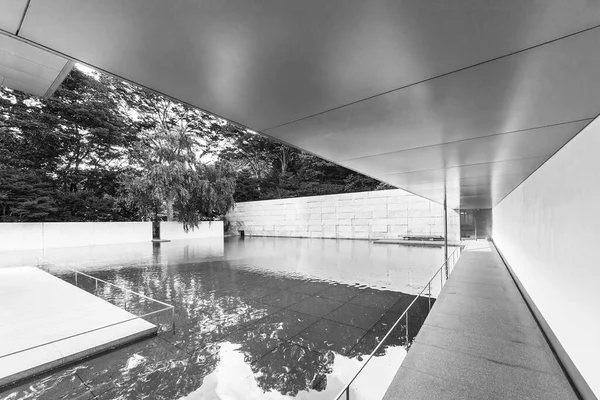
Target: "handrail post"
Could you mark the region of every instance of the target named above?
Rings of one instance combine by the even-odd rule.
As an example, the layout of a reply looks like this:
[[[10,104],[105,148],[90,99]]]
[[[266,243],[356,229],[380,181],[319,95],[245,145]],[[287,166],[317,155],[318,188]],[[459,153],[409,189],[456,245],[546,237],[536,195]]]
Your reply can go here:
[[[171,308],[172,318],[172,327],[173,335],[175,335],[175,320],[174,307]]]
[[[76,270],[75,273],[75,286],[78,286],[78,275]]]
[[[405,320],[406,338],[406,346],[408,352],[409,346],[409,333],[408,328],[409,330],[408,310],[405,314]]]
[[[337,399],[342,398],[343,394],[346,393],[346,399],[349,399],[350,395],[349,391],[351,386],[380,348],[386,341],[390,335],[396,335],[396,327],[400,329],[398,336],[401,341],[402,338],[401,325],[403,316],[405,319],[405,330],[406,350],[408,351],[410,346],[409,323],[409,311],[419,299],[421,296],[425,296],[425,292],[427,289],[428,293],[429,309],[431,309],[431,297],[432,283],[434,283],[437,274],[440,274],[440,293],[444,283],[444,269],[449,267],[447,258],[446,260],[439,268],[419,293],[400,316],[375,347],[366,360],[364,360],[356,373],[353,377],[337,394]],[[459,243],[458,249],[454,251],[458,253],[452,256],[458,258],[462,249]]]
[[[452,264],[451,268],[453,271],[453,267],[454,268],[456,264],[458,259],[457,258],[457,251],[456,249],[453,253],[452,260]]]
[[[428,298],[429,308],[429,312],[431,309],[431,281],[428,285]]]
[[[444,259],[446,263],[445,270],[446,276],[446,280],[448,277],[448,263],[447,265],[448,257],[448,226],[447,203],[446,188],[444,185],[444,205],[443,203],[444,211]]]

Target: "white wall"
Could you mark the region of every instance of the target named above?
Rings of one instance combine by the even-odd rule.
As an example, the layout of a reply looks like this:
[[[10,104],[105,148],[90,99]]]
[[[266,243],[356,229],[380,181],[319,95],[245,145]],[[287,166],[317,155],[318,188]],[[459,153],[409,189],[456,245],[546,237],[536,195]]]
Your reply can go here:
[[[150,241],[152,237],[152,222],[70,222],[68,223],[0,223],[0,251],[12,251],[28,249],[34,249],[112,244]]]
[[[38,249],[43,248],[43,223],[0,223],[0,251],[14,251],[26,249]]]
[[[363,239],[400,238],[405,235],[444,235],[443,206],[402,190],[390,190],[340,194],[238,203],[227,216],[233,228],[244,229],[246,234],[257,236],[272,236]],[[448,210],[448,240],[459,240],[459,214],[452,210]]]
[[[556,337],[595,395],[600,398],[600,286],[600,197],[600,118],[596,120],[572,140],[515,190],[493,209],[493,237],[497,246],[511,267]]]
[[[178,222],[161,222],[160,227],[160,235],[161,239],[171,240],[188,239],[196,239],[205,238],[222,237],[224,236],[223,227],[223,221],[204,221],[197,227],[186,232],[183,228],[183,224]]]

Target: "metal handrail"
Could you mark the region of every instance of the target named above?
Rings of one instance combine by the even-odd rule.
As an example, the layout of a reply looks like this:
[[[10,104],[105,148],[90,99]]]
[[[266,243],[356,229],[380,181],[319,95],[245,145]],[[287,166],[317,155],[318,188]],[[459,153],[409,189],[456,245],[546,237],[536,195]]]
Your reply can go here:
[[[124,321],[105,326],[107,327],[121,323],[127,322],[135,319],[144,318],[162,311],[171,310],[172,327],[172,331],[175,332],[175,323],[174,306],[170,304],[157,300],[145,295],[126,288],[104,280],[85,273],[72,268],[66,267],[62,265],[58,267],[73,272],[75,275],[75,286],[78,286],[77,281],[78,275],[82,275],[95,281],[95,288],[98,289],[98,282],[109,285],[125,292],[125,309],[127,312],[127,294],[130,293],[162,305],[166,307],[165,308],[141,315],[131,314],[136,316],[135,317]],[[53,262],[38,256],[38,267],[40,267],[40,261],[54,266],[58,266]],[[102,329],[100,328],[96,328],[95,330]],[[88,333],[87,331],[80,334]],[[88,332],[95,331],[92,330]]]
[[[136,295],[147,299],[161,304],[167,307],[174,307],[171,305],[166,303],[149,297],[145,295],[131,290],[117,285],[113,283],[104,280],[87,274],[69,267],[60,266],[60,268],[68,270],[75,273],[76,275],[79,274],[95,280],[99,281],[117,288],[123,290],[123,291],[132,293]],[[56,265],[55,263],[43,258],[38,257],[38,266],[40,260],[41,260],[52,265]]]
[[[338,400],[346,392],[346,399],[350,400],[350,387],[376,353],[391,334],[394,329],[396,328],[403,318],[406,318],[406,328],[407,348],[408,350],[408,312],[415,302],[419,299],[427,288],[429,292],[429,309],[431,309],[431,284],[438,274],[439,272],[441,279],[441,286],[443,286],[443,268],[447,266],[450,259],[455,263],[458,259],[454,260],[456,255],[458,258],[463,247],[459,245],[444,262],[415,298],[404,311],[387,333],[370,354],[353,377],[338,394],[333,400]],[[446,269],[446,281],[450,272]]]

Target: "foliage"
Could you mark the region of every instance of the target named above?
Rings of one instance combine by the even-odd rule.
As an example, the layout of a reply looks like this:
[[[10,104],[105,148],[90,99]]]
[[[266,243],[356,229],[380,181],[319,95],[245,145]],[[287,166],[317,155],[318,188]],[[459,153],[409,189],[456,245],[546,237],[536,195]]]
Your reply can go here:
[[[222,162],[217,164],[199,164],[193,169],[188,170],[186,175],[184,175],[184,180],[186,189],[178,192],[175,203],[175,209],[177,210],[179,219],[184,225],[184,229],[197,226],[201,220],[214,220],[223,216],[234,206],[234,200],[233,196],[235,189],[236,175],[234,169],[226,162]]]
[[[387,189],[392,187],[376,180],[354,172],[345,168],[312,155],[248,131],[233,127],[230,131],[224,132],[225,140],[219,155],[223,159],[229,160],[238,172],[239,179],[234,197],[236,201],[245,201],[330,194]]]
[[[0,88],[0,148],[3,153],[0,166],[4,172],[0,177],[0,186],[8,200],[4,201],[2,220],[9,221],[58,220],[77,221],[122,219],[115,201],[117,189],[113,178],[127,168],[128,147],[137,140],[137,132],[112,96],[110,87],[119,84],[114,79],[100,75],[99,80],[74,69],[58,89],[53,97],[47,100],[37,98],[4,88]]]
[[[108,76],[97,73],[86,73],[74,68],[51,99],[42,99],[0,86],[0,221],[111,221],[145,219],[181,220],[187,229],[196,226],[199,221],[221,218],[232,207],[234,202],[289,197],[306,196],[381,189],[389,186],[307,153],[228,123],[204,112]]]
[[[233,207],[233,195],[235,188],[235,172],[228,163],[209,164],[200,161],[214,141],[209,135],[200,136],[196,128],[190,129],[191,124],[185,121],[186,116],[173,115],[166,124],[163,120],[153,124],[155,130],[143,132],[135,152],[136,171],[125,175],[121,181],[123,197],[128,205],[137,207],[143,216],[157,220],[164,210],[169,221],[176,219],[183,223],[186,230],[197,226],[201,220],[211,220],[224,214]],[[167,114],[171,112],[172,108],[167,108]],[[202,119],[206,114],[196,116]]]
[[[11,169],[5,168],[0,170],[0,204],[2,221],[45,221],[51,215],[57,211],[56,202],[52,195],[54,190],[51,185],[47,183],[43,172],[35,170],[27,171],[22,171],[18,169]]]

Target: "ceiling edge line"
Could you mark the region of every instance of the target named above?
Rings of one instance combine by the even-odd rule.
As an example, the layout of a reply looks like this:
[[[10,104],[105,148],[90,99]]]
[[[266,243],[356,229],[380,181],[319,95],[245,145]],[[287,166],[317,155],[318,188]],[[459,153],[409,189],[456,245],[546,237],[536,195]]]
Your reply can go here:
[[[493,208],[498,205],[515,190],[519,187],[542,167],[559,152],[575,138],[589,126],[593,122],[600,117],[600,113],[599,112],[595,118],[594,118],[582,128],[566,142],[561,146],[549,157],[521,182],[507,194],[495,204],[491,207]]]
[[[447,171],[448,169],[457,168],[468,166],[487,164],[489,163],[481,162],[483,163],[464,164],[451,166],[447,168],[438,168],[427,170],[417,170],[398,173],[394,173],[397,175],[410,173],[417,172],[421,172],[439,170]],[[499,160],[488,162],[491,163],[495,163],[513,161],[524,160],[536,158],[543,158],[547,157],[547,158],[551,157],[554,153],[550,154],[530,157],[523,157],[503,160]],[[579,132],[573,136],[574,138]],[[385,173],[383,176],[387,176]],[[573,138],[571,137],[569,141]]]
[[[416,147],[408,149],[404,149],[386,152],[373,155],[364,156],[341,160],[345,162],[365,159],[385,155],[389,155],[416,150],[433,147],[443,146],[458,143],[489,138],[518,133],[523,133],[535,130],[549,128],[564,125],[593,120],[595,118],[584,118],[580,119],[535,127],[498,133],[475,137],[446,142]]]
[[[65,64],[48,89],[42,98],[46,99],[50,98],[62,83],[71,71],[75,64],[73,61],[67,60]]]
[[[484,183],[468,184],[462,185],[466,182],[459,182],[462,181],[472,179],[479,179],[477,178],[465,178],[458,181],[448,181],[445,188],[455,188],[478,187],[491,187],[491,185]],[[434,184],[443,185],[443,182],[429,182],[431,183],[426,183],[420,184],[426,186],[422,188],[413,188],[413,190],[426,192],[429,191],[434,191],[443,190],[443,187],[433,188],[426,188]],[[515,175],[502,175],[507,177],[524,178],[524,174],[519,174]],[[501,184],[501,181],[498,183]],[[508,178],[506,179],[512,179]]]
[[[31,0],[27,0],[26,4],[24,8],[23,13],[20,20],[18,27],[15,33],[15,35],[19,35],[21,29],[23,24],[28,10],[30,5]]]
[[[458,169],[458,168],[474,166],[499,163],[515,161],[524,160],[530,160],[538,158],[546,158],[550,155],[544,155],[540,156],[536,156],[517,158],[511,159],[486,162],[475,163],[471,164],[467,164],[445,168],[435,168],[431,169],[414,171],[404,172],[396,172],[383,174],[383,176],[394,175],[394,176],[415,173],[437,171],[447,171],[453,169]]]
[[[599,28],[600,28],[600,24],[594,26],[569,34],[550,40],[522,49],[493,58],[441,74],[386,91],[361,99],[342,105],[338,106],[316,113],[287,122],[270,127],[261,129],[264,132],[292,124],[340,109],[346,107],[394,92],[424,83],[433,80],[473,68],[505,58],[506,58],[544,46],[565,39]]]

